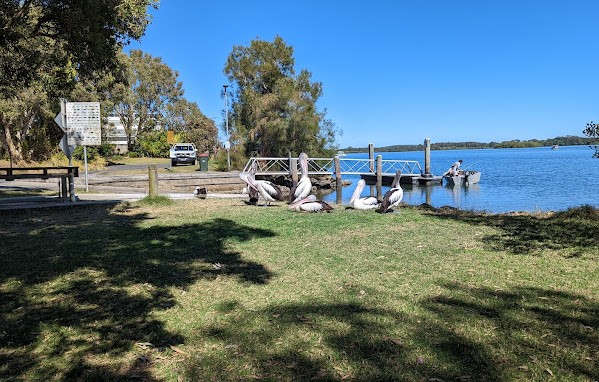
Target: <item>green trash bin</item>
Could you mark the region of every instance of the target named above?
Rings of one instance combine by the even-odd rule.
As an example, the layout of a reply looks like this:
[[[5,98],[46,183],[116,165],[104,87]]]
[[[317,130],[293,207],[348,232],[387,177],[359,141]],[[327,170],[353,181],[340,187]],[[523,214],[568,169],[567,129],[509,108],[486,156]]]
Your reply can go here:
[[[200,171],[208,171],[208,168],[209,154],[198,154],[199,170]]]

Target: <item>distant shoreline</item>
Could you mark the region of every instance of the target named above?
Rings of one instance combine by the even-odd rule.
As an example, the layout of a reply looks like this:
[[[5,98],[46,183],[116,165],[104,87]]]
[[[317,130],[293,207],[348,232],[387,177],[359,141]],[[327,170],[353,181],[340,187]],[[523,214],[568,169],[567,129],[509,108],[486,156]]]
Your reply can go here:
[[[452,150],[475,149],[513,148],[523,148],[561,146],[584,146],[599,145],[599,139],[574,136],[564,136],[543,140],[539,140],[535,139],[522,141],[520,140],[514,140],[498,142],[483,143],[479,142],[447,142],[431,143],[431,150]],[[420,151],[424,151],[424,144],[416,145],[394,145],[375,148],[377,152],[393,152]],[[368,147],[362,147],[358,148],[350,146],[348,147],[339,149],[345,153],[359,153],[368,152]]]

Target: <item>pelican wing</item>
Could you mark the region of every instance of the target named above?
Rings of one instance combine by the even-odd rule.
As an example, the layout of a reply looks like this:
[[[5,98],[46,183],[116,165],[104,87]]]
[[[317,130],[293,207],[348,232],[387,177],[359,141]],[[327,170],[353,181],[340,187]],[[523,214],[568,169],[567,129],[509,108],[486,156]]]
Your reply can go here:
[[[378,212],[387,212],[398,205],[401,201],[403,197],[403,190],[399,187],[397,188],[393,188],[386,192]]]
[[[275,184],[269,181],[262,181],[262,186],[265,192],[274,199],[277,200],[282,201],[284,198],[281,190],[278,185]]]
[[[379,202],[377,198],[369,196],[369,197],[362,198],[364,206],[365,205],[371,206],[374,205],[379,205]]]
[[[366,198],[361,198],[355,199],[351,204],[350,202],[350,207],[351,207],[358,210],[367,210],[374,209],[378,207],[379,207],[379,203],[377,199],[373,197],[364,197]]]
[[[328,203],[321,201],[316,201],[312,202],[307,202],[300,205],[299,207],[301,211],[312,212],[327,212],[333,210],[333,207],[328,204]]]

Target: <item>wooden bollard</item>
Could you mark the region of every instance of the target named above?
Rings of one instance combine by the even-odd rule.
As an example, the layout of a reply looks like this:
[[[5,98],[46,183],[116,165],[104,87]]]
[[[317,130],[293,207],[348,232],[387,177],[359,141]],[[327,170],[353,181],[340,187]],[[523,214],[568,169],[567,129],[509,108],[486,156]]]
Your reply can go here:
[[[376,159],[376,181],[377,199],[381,201],[383,197],[382,192],[382,155],[378,155]]]
[[[334,158],[335,173],[336,193],[336,204],[340,205],[341,203],[342,205],[342,179],[341,174],[340,157],[337,155],[335,155]]]
[[[152,197],[156,196],[158,193],[158,180],[157,167],[154,165],[152,165],[148,167],[149,171],[149,196]]]

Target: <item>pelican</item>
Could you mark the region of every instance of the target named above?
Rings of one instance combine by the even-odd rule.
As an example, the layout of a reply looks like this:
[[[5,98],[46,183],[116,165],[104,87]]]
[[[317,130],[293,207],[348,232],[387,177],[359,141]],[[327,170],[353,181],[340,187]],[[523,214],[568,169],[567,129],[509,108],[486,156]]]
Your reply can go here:
[[[290,191],[290,203],[294,203],[298,201],[307,197],[312,189],[312,185],[310,179],[308,175],[308,158],[307,154],[302,152],[299,156],[300,172],[301,176],[299,181]]]
[[[204,187],[196,187],[196,188],[193,193],[196,197],[198,197],[202,199],[205,199],[207,195],[207,189]]]
[[[264,206],[268,205],[272,202],[276,200],[282,201],[284,198],[279,186],[269,181],[263,180],[256,180],[251,176],[247,173],[240,173],[240,178],[248,184],[249,188],[254,190],[258,192],[262,197],[265,201]],[[252,198],[252,194],[249,190],[250,198]]]
[[[290,204],[288,209],[292,209],[296,211],[311,212],[330,212],[334,208],[327,203],[323,201],[318,201],[315,195],[310,195]]]
[[[350,202],[350,207],[359,210],[365,210],[377,208],[379,206],[379,202],[376,198],[371,196],[360,198],[360,196],[365,185],[365,180],[360,179],[352,196]]]
[[[402,171],[398,170],[391,185],[391,189],[386,192],[383,198],[383,200],[377,212],[383,213],[393,211],[397,211],[396,209],[401,201],[403,197],[403,191],[400,185],[401,172]]]
[[[243,189],[242,193],[246,194],[247,193],[249,197],[249,204],[254,205],[256,205],[258,201],[259,195],[258,191],[255,188],[251,187],[249,182],[240,175],[240,178],[245,181],[248,185],[248,187]],[[255,181],[256,165],[255,161],[250,168],[250,170],[248,174],[247,173],[247,178],[250,178]]]

